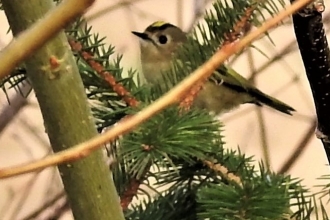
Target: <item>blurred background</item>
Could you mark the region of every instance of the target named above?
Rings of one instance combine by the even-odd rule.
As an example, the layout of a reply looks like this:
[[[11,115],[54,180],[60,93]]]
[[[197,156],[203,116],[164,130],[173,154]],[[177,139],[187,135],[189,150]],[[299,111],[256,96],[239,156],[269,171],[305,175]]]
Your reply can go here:
[[[241,74],[248,78],[252,76],[257,87],[266,93],[274,96],[297,109],[293,116],[288,116],[266,107],[257,107],[247,104],[220,117],[225,126],[224,131],[226,147],[235,149],[239,147],[241,151],[250,156],[255,155],[256,164],[260,159],[264,159],[275,172],[285,171],[295,177],[303,179],[303,184],[316,190],[316,185],[325,184],[317,178],[330,173],[323,146],[315,136],[315,111],[309,86],[295,39],[291,20],[287,19],[284,24],[271,31],[270,35],[275,44],[274,46],[267,38],[262,38],[253,44],[268,56],[267,57],[254,49],[248,49],[237,59],[231,60],[233,68]],[[205,9],[213,2],[209,0],[169,0],[165,1],[147,0],[98,0],[85,16],[89,24],[93,26],[93,32],[107,37],[106,41],[116,47],[116,53],[124,55],[122,65],[127,69],[132,68],[140,70],[139,51],[139,42],[130,31],[142,31],[151,23],[158,20],[163,20],[174,24],[186,31],[190,30],[202,15]],[[23,85],[21,92],[9,91],[10,107],[4,92],[0,93],[0,167],[5,167],[42,158],[51,152],[37,101],[32,92],[27,99],[23,98],[20,93],[26,95],[30,85]],[[41,172],[18,176],[0,181],[0,220],[33,219],[72,219],[68,205],[66,204],[61,181],[55,168],[49,168]],[[2,10],[0,16],[0,48],[5,47],[10,41],[12,37],[8,32],[8,23]],[[323,14],[326,32],[330,32],[330,10],[326,8]],[[287,162],[294,152],[298,152],[292,165],[288,166]],[[39,210],[39,217],[30,217]],[[51,203],[53,208],[44,211]]]

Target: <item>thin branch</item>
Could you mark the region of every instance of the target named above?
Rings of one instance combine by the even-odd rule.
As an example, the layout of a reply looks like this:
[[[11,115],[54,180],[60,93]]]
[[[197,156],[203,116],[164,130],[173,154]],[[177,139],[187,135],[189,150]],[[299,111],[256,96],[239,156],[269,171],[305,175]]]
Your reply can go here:
[[[266,127],[265,123],[264,116],[260,108],[257,105],[256,111],[258,124],[259,124],[260,137],[263,154],[263,161],[264,161],[267,168],[269,169],[270,167],[271,162],[270,159],[269,148],[267,136]],[[247,52],[247,57],[249,65],[251,72],[254,72],[256,68],[253,56],[250,48]],[[254,84],[255,84],[255,74],[251,74],[251,76],[249,79],[250,82]]]
[[[24,217],[22,220],[28,220],[35,219],[47,210],[49,210],[51,208],[55,208],[52,206],[57,205],[58,201],[59,201],[67,196],[66,195],[64,191],[61,191],[50,200],[48,201],[39,208],[30,214]],[[67,203],[67,199],[65,199],[65,203]]]
[[[41,47],[50,39],[77,17],[85,12],[87,8],[93,4],[94,0],[67,0],[61,2],[58,6],[46,14],[44,18],[39,20],[30,28],[23,32],[18,36],[8,45],[1,51],[0,56],[0,79],[4,78],[7,75],[21,62],[29,56],[35,51]],[[5,7],[5,4],[2,5]]]
[[[258,120],[261,143],[263,155],[263,160],[267,168],[270,169],[271,163],[269,146],[268,142],[266,124],[264,115],[260,108],[259,109],[257,105],[256,113],[257,115],[257,120]]]
[[[104,66],[94,58],[93,54],[91,54],[91,52],[83,50],[83,46],[80,42],[70,39],[69,43],[73,51],[77,52],[90,66],[92,68],[104,79],[118,96],[122,97],[122,98],[128,105],[132,107],[136,107],[138,104],[138,102],[122,84],[117,82],[114,76],[109,71],[105,70]]]
[[[242,187],[242,182],[240,177],[230,172],[229,172],[228,168],[218,163],[214,163],[210,161],[203,161],[203,163],[209,167],[211,169],[217,172],[218,174],[219,172],[221,176],[230,181],[234,182],[238,185]]]
[[[242,50],[249,44],[271,28],[276,26],[279,22],[310,2],[312,0],[299,0],[282,11],[276,16],[268,20],[256,30],[251,32],[239,41],[228,45],[215,53],[210,59],[196,70],[189,76],[162,97],[146,108],[123,122],[118,123],[106,132],[95,137],[87,141],[55,154],[47,157],[44,159],[12,167],[0,169],[0,178],[4,178],[43,169],[49,166],[51,166],[66,162],[73,161],[86,157],[95,150],[101,147],[106,143],[112,140],[116,137],[131,130],[152,116],[158,113],[163,109],[179,101],[191,88],[194,85],[202,79],[210,76],[215,70],[221,64],[233,54]]]
[[[195,26],[195,24],[204,14],[205,9],[207,4],[213,0],[194,0],[194,2],[192,3],[194,7],[194,15],[191,21],[186,30],[189,34],[192,31]]]
[[[297,146],[294,151],[284,164],[281,167],[278,172],[279,173],[284,173],[288,171],[294,164],[300,156],[304,151],[308,145],[308,144],[312,139],[313,135],[314,135],[317,123],[316,119],[314,119],[314,120],[310,125],[310,126],[303,137],[304,137]]]
[[[85,17],[86,22],[90,22],[107,14],[109,14],[116,10],[121,8],[124,7],[130,6],[144,0],[122,0],[116,4],[109,6],[106,7],[100,10],[93,14],[86,16]]]
[[[65,200],[62,204],[58,205],[51,215],[47,216],[47,218],[45,219],[52,220],[56,220],[61,218],[65,213],[66,212],[70,210],[70,205],[68,201],[69,200]],[[44,219],[46,218],[42,218],[40,219]]]
[[[16,203],[14,209],[12,212],[9,218],[7,219],[17,219],[17,216],[25,205],[27,204],[27,200],[30,194],[31,195],[33,191],[33,188],[36,184],[40,176],[40,172],[34,173],[29,180],[28,180],[20,191],[16,193],[20,199],[17,204]]]

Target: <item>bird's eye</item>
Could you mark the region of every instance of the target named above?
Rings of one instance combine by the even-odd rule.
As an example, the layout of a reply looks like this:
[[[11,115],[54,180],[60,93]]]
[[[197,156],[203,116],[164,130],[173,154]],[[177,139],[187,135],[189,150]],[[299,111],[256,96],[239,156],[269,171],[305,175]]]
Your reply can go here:
[[[160,44],[166,44],[168,40],[166,36],[164,35],[160,35],[158,40]]]

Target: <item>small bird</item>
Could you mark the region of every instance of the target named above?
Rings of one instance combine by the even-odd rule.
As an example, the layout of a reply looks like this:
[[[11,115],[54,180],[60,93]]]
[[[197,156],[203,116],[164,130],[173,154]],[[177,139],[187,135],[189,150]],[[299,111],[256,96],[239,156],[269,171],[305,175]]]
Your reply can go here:
[[[259,106],[263,104],[267,105],[281,112],[291,115],[291,111],[296,111],[288,105],[262,92],[254,86],[247,80],[231,68],[223,65],[216,71],[204,85],[194,101],[194,105],[199,108],[205,109],[218,115],[228,111],[244,103],[253,103]],[[172,67],[172,60],[175,56],[177,49],[187,41],[187,34],[175,25],[161,21],[156,21],[146,28],[144,32],[138,32],[132,31],[132,33],[140,38],[141,61],[143,74],[147,82],[153,84],[162,83],[163,78],[162,74],[167,71]]]

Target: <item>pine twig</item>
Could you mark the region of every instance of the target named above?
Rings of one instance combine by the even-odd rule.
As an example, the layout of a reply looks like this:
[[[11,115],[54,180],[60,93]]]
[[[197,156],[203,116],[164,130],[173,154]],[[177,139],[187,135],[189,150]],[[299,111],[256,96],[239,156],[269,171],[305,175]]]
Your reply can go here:
[[[250,24],[249,20],[253,13],[256,8],[254,5],[254,7],[250,6],[252,7],[247,8],[244,15],[241,18],[235,25],[230,33],[226,33],[225,36],[225,40],[222,46],[235,42],[237,40],[242,37],[242,32],[243,34],[246,33],[250,28]]]
[[[145,121],[165,108],[175,103],[179,98],[184,96],[200,79],[210,76],[215,70],[221,64],[233,54],[241,50],[268,30],[299,9],[303,7],[312,0],[300,0],[283,10],[276,16],[268,20],[256,30],[251,32],[239,41],[232,44],[218,51],[206,62],[175,87],[162,97],[146,108],[138,113],[130,117],[130,119],[118,124],[110,129],[106,132],[68,149],[49,156],[43,159],[34,161],[30,163],[0,169],[0,179],[6,178],[17,175],[43,169],[47,167],[60,164],[65,162],[77,160],[87,156],[94,151],[123,133],[130,131],[135,127]]]
[[[224,166],[220,164],[211,162],[212,161],[203,161],[203,163],[209,167],[211,169],[217,172],[218,173],[220,173],[220,175],[230,181],[234,182],[238,185],[242,187],[242,182],[240,177],[228,171],[228,169]]]
[[[310,124],[310,126],[303,137],[300,142],[297,146],[294,151],[287,160],[281,167],[278,172],[282,174],[288,171],[293,165],[306,148],[307,147],[307,143],[311,140],[312,137],[315,132],[316,126],[317,126],[316,119]]]
[[[69,43],[73,51],[79,53],[84,60],[108,83],[119,96],[123,98],[123,99],[128,105],[132,107],[136,107],[138,104],[138,102],[130,93],[121,83],[117,83],[115,77],[108,71],[98,62],[94,59],[93,60],[94,56],[89,52],[83,50],[83,47],[80,42],[71,39],[70,38]]]
[[[26,220],[37,219],[37,217],[41,215],[46,211],[50,209],[53,209],[57,202],[64,198],[65,198],[65,192],[63,191],[54,196],[54,197],[39,208],[30,214],[24,217],[22,220]],[[67,203],[67,198],[66,201],[65,203]]]
[[[270,168],[270,158],[269,147],[267,137],[266,127],[263,113],[262,113],[261,109],[257,107],[256,109],[256,113],[257,119],[259,126],[260,138],[263,154],[263,160],[267,168]],[[250,48],[247,52],[247,57],[250,69],[251,72],[255,72],[256,67],[255,64],[252,53]],[[249,79],[250,82],[254,84],[255,82],[255,74],[252,74],[250,78]]]

